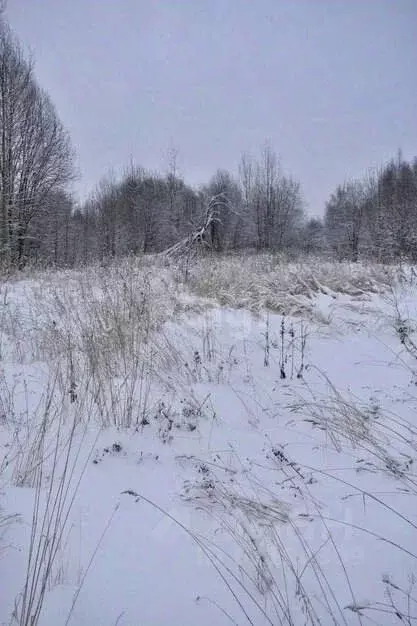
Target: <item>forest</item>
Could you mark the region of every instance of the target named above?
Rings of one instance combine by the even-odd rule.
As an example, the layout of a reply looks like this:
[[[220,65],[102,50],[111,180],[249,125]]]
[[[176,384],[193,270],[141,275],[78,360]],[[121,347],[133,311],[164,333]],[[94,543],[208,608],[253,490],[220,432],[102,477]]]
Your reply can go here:
[[[338,259],[356,261],[361,258],[370,258],[382,262],[417,258],[417,158],[409,162],[399,153],[376,170],[369,169],[358,179],[341,181],[322,209],[322,216],[310,217],[305,208],[308,201],[296,176],[285,173],[276,150],[267,143],[262,145],[258,155],[241,154],[235,174],[221,169],[215,171],[208,182],[197,189],[188,184],[178,172],[178,151],[170,150],[168,171],[154,172],[131,162],[120,174],[105,173],[84,202],[76,200],[73,189],[77,176],[74,151],[71,141],[48,94],[38,83],[33,62],[25,57],[21,44],[3,19],[0,23],[0,257],[3,265],[20,268],[32,263],[47,266],[70,267],[117,257],[163,252],[200,228],[212,198],[218,198],[216,213],[200,242],[202,251],[225,253],[241,251],[324,255]]]

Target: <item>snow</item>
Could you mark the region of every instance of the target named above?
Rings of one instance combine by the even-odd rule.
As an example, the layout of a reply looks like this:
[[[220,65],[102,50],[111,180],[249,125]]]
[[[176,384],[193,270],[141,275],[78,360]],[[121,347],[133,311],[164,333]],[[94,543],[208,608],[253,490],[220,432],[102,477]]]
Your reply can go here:
[[[149,267],[146,308],[138,292],[144,275],[132,272],[127,306],[120,271],[109,295],[107,279],[99,271],[47,274],[3,285],[1,297],[0,516],[19,514],[0,534],[0,623],[9,624],[18,597],[24,585],[35,492],[31,479],[35,462],[30,456],[42,418],[49,410],[44,455],[44,494],[51,483],[53,450],[60,423],[65,432],[77,422],[71,458],[76,464],[69,491],[76,494],[49,580],[39,625],[129,625],[330,624],[373,624],[412,623],[417,613],[416,592],[412,584],[416,569],[417,521],[416,490],[417,423],[416,360],[403,346],[395,329],[399,314],[413,326],[417,318],[417,289],[412,278],[366,291],[362,277],[360,292],[338,290],[329,266],[320,275],[321,290],[315,290],[293,318],[252,306],[236,308],[216,304],[214,291],[203,293],[174,281],[167,270]],[[94,328],[99,364],[93,372],[84,342],[89,324]],[[120,353],[116,368],[108,350],[116,345]],[[133,377],[134,349],[139,350],[140,366]],[[141,305],[142,317],[133,324],[131,312]],[[127,409],[133,414],[127,429],[123,420]],[[61,470],[66,438],[60,439]],[[65,351],[65,337],[71,342],[70,359]],[[353,270],[334,266],[344,277]],[[377,270],[369,268],[370,285]],[[324,276],[332,276],[332,285],[325,284]],[[230,277],[230,294],[237,287]],[[146,334],[140,325],[147,318]]]

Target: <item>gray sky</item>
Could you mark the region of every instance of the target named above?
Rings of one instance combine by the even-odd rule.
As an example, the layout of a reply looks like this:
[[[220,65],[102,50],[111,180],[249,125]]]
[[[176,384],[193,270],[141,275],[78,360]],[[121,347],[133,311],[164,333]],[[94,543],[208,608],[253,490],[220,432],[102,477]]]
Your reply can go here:
[[[132,160],[150,169],[167,170],[170,146],[179,149],[179,167],[186,180],[194,185],[206,181],[219,166],[235,172],[242,151],[256,152],[267,139],[281,157],[284,170],[300,179],[310,214],[322,214],[325,200],[337,184],[385,161],[401,148],[406,159],[417,154],[417,0],[8,0],[7,17],[18,36],[34,55],[38,80],[49,92],[76,147],[82,178],[76,189],[84,196],[111,167],[118,171]]]

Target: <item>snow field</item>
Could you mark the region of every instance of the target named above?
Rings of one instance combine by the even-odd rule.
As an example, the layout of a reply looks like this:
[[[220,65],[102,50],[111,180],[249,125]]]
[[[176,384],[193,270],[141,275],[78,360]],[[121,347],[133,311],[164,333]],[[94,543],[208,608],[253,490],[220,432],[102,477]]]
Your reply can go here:
[[[55,625],[220,624],[372,624],[413,623],[417,614],[417,593],[414,587],[417,537],[416,476],[417,425],[416,360],[413,339],[417,302],[413,269],[318,262],[294,263],[255,257],[195,260],[185,283],[182,272],[157,258],[71,272],[45,273],[3,282],[1,287],[0,468],[0,618],[4,623]]]

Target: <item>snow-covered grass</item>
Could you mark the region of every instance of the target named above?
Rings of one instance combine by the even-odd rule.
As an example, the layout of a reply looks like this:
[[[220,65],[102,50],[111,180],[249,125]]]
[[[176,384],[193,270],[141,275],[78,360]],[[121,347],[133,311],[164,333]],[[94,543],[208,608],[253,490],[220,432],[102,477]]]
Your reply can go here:
[[[204,297],[216,298],[220,305],[257,311],[267,308],[275,312],[295,315],[312,311],[314,304],[311,300],[318,294],[333,295],[337,293],[357,297],[367,293],[380,293],[391,283],[396,270],[390,267],[381,265],[325,262],[314,258],[307,258],[299,262],[286,262],[279,256],[264,254],[256,255],[228,257],[224,259],[214,257],[208,265],[206,259],[200,259],[191,269],[189,284],[193,292]]]
[[[417,617],[417,592],[414,586],[417,555],[417,424],[416,359],[417,287],[413,269],[307,260],[298,263],[265,256],[195,259],[186,272],[159,257],[136,259],[74,271],[39,272],[3,280],[0,291],[0,622],[25,625],[90,624],[351,624],[415,624]]]

